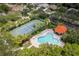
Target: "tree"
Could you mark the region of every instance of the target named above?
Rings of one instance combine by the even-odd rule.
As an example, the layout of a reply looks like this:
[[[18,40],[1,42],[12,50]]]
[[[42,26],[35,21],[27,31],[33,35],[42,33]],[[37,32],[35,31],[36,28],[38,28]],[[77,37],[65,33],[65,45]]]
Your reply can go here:
[[[4,12],[7,13],[9,11],[9,7],[8,6],[4,4],[0,4],[0,12]]]
[[[79,45],[77,44],[72,44],[66,43],[66,45],[64,47],[62,51],[62,55],[67,56],[78,56],[79,54]]]
[[[15,21],[19,19],[20,18],[19,15],[21,14],[17,13],[10,13],[5,16],[0,16],[0,21],[1,23],[5,23],[9,21]]]
[[[22,13],[21,11],[22,16],[27,16],[29,14],[26,14],[30,11],[27,7],[26,9],[23,9]]]
[[[33,48],[33,47],[30,49],[25,48],[25,49],[17,51],[17,54],[15,55],[22,56],[57,56],[61,55],[62,48],[61,48],[57,46],[54,46],[50,45],[52,46],[47,45],[43,45],[41,46],[39,47],[41,48]],[[15,51],[15,53],[16,53],[16,52]]]
[[[72,29],[68,30],[68,33],[67,31],[66,35],[63,36],[62,40],[65,42],[72,43],[70,44],[74,43],[79,44],[79,37],[78,33],[79,35],[79,30],[70,30]]]
[[[13,55],[14,55],[12,51],[12,49],[17,45],[13,42],[15,41],[11,39],[14,38],[7,32],[2,32],[1,34],[3,35],[0,35],[0,55],[4,56]]]

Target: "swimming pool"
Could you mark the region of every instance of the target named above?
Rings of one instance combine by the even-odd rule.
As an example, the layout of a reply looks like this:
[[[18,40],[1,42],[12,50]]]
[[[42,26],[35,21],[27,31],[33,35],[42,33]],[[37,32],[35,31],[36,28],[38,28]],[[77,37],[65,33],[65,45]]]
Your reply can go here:
[[[58,45],[60,43],[60,39],[59,41],[58,39],[53,37],[52,33],[48,33],[44,36],[42,36],[37,39],[38,43],[43,44],[43,43],[47,43],[47,42],[54,45]]]
[[[39,46],[39,45],[48,43],[50,46],[50,44],[55,45],[59,45],[57,46],[63,47],[64,45],[64,44],[61,40],[61,36],[56,35],[52,29],[47,29],[41,32],[41,33],[34,36],[30,39],[30,41],[33,46],[38,48]]]

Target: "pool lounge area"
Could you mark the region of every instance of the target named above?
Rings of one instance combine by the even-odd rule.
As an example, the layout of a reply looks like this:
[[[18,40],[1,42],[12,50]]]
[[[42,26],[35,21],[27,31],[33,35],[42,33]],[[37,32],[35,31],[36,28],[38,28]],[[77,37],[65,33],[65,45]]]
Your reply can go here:
[[[61,41],[60,37],[55,34],[54,33],[52,29],[47,29],[43,31],[39,34],[34,36],[30,39],[31,44],[35,47],[40,48],[38,47],[42,44],[44,44],[48,43],[50,46],[50,44],[55,45],[59,45],[57,46],[63,47],[64,45],[65,44]],[[29,46],[28,48],[30,48]]]

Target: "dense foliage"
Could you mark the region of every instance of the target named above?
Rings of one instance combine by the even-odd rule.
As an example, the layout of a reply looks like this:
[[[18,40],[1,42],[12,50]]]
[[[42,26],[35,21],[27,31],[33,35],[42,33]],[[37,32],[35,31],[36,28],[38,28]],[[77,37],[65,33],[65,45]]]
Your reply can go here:
[[[79,22],[79,16],[78,18],[79,14],[76,12],[79,12],[79,6],[78,6],[79,4],[75,4],[73,7],[73,4],[49,4],[48,3],[49,7],[44,6],[46,5],[42,6],[40,5],[42,4],[10,4],[6,5],[8,4],[0,4],[0,55],[4,55],[4,56],[8,55],[19,56],[79,56],[79,48],[78,50],[79,46],[79,24],[78,26]],[[33,36],[38,34],[42,31],[48,28],[50,29],[54,29],[54,27],[59,23],[65,23],[63,24],[67,25],[68,29],[67,33],[64,34],[61,39],[65,44],[66,45],[62,48],[58,46],[50,45],[50,46],[47,44],[40,45],[40,48],[36,48],[32,47],[31,49],[26,48],[30,45],[30,42],[28,40]],[[34,20],[36,19],[41,21],[43,22],[39,24],[39,23],[34,26],[34,29],[37,30],[32,33],[26,34],[22,36],[13,37],[10,33],[10,31],[17,27],[18,27],[30,21]],[[11,11],[9,6],[7,5],[16,5],[23,6],[20,8],[23,8],[23,10],[17,12],[15,11]],[[24,43],[23,45],[22,41],[27,41],[29,42],[24,42]],[[45,8],[46,8],[49,13],[46,12]],[[52,18],[48,17],[50,16],[54,16]],[[73,26],[72,24],[74,24],[77,26]],[[25,49],[20,49],[22,47]],[[10,10],[11,12],[11,13],[9,12]],[[19,44],[22,43],[22,45]],[[51,5],[52,7],[49,6]],[[73,14],[72,12],[73,10]],[[71,25],[69,24],[71,23]],[[74,9],[71,9],[72,8]],[[51,13],[53,14],[50,14]],[[42,28],[39,28],[40,27]]]
[[[9,11],[9,7],[8,6],[4,4],[0,4],[0,12],[3,13],[1,12],[7,13]]]

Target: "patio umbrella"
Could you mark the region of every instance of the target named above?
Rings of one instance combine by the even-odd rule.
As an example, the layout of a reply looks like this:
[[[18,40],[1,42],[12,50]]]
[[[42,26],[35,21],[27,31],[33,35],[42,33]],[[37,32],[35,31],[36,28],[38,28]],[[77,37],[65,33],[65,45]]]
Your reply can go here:
[[[57,34],[62,34],[66,32],[67,30],[66,26],[62,24],[61,24],[57,25],[57,27],[55,28],[55,32],[59,33]]]

